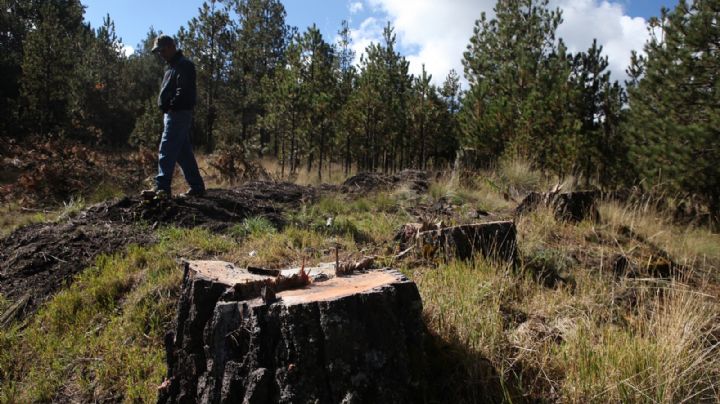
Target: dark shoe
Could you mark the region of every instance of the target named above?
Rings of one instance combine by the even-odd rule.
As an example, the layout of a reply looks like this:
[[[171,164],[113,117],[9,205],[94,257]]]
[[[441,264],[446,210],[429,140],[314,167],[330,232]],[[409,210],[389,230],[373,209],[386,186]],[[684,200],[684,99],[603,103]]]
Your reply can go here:
[[[170,198],[170,193],[164,190],[151,189],[153,190],[144,190],[141,192],[141,196],[144,200],[148,201],[153,200],[166,200]]]
[[[191,189],[186,192],[180,195],[182,197],[200,197],[204,196],[206,192],[205,189],[198,190],[194,189]]]

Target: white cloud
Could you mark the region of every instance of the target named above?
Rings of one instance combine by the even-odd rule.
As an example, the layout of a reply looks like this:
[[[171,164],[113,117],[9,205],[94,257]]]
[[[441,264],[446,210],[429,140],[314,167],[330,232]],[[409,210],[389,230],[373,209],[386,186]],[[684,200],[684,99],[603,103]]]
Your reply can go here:
[[[474,24],[484,10],[492,18],[495,0],[416,0],[411,2],[404,0],[367,0],[367,4],[384,18],[376,16],[368,18],[353,32],[354,48],[359,56],[370,42],[381,40],[384,20],[389,20],[395,28],[399,43],[412,52],[404,52],[410,63],[410,72],[418,75],[424,62],[435,83],[441,83],[452,67],[462,75],[462,57],[473,31]],[[558,35],[563,38],[571,51],[580,51],[589,48],[594,37],[604,48],[604,53],[608,55],[614,78],[622,80],[626,77],[624,70],[629,62],[631,49],[641,50],[647,37],[646,22],[643,18],[626,16],[622,5],[606,1],[592,0],[555,0],[555,4],[563,9],[564,22],[559,29]]]
[[[632,50],[642,51],[643,45],[648,37],[647,24],[644,18],[626,16],[622,5],[605,1],[599,2],[592,0],[560,0],[558,5],[563,11],[563,22],[558,31],[558,35],[564,39],[570,51],[574,52],[585,51],[590,47],[594,38],[598,38],[598,43],[603,46],[603,53],[608,56],[611,71],[615,79],[624,80],[626,76],[625,70],[629,63]]]
[[[367,17],[360,25],[357,29],[352,29],[351,32],[352,48],[355,52],[356,59],[355,62],[358,63],[361,55],[362,55],[367,47],[373,42],[377,43],[381,41],[383,29],[383,22],[380,21],[373,17]]]
[[[355,14],[359,12],[363,11],[364,7],[363,3],[360,1],[356,1],[358,2],[354,2],[350,3],[348,7],[351,14]]]
[[[128,57],[134,53],[135,51],[133,47],[128,45],[123,45],[121,49],[122,53],[127,57]]]

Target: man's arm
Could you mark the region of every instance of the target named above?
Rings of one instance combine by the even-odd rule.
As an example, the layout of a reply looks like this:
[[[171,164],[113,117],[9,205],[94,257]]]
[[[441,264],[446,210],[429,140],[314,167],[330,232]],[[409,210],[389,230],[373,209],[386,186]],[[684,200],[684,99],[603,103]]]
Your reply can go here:
[[[194,65],[189,62],[178,64],[176,70],[177,74],[176,89],[174,97],[170,100],[170,105],[172,109],[191,109],[195,106],[196,88],[196,73]]]

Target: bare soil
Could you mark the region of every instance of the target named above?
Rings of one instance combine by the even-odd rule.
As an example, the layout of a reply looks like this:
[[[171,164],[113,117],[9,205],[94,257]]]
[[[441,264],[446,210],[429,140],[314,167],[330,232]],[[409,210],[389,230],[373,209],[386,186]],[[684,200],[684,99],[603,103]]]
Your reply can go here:
[[[0,241],[0,292],[7,300],[18,301],[28,295],[27,303],[13,317],[22,318],[36,311],[40,304],[71,282],[74,276],[92,264],[98,255],[120,251],[130,244],[149,245],[157,240],[152,230],[160,226],[203,227],[215,232],[222,232],[252,216],[264,216],[279,228],[284,225],[282,214],[283,208],[293,208],[316,197],[312,188],[287,183],[253,182],[232,190],[211,189],[201,198],[195,197],[145,201],[138,196],[129,196],[95,205],[82,212],[74,218],[56,223],[35,224],[18,229]]]
[[[347,179],[341,186],[342,191],[346,193],[364,193],[391,189],[406,186],[410,189],[419,193],[427,192],[429,185],[429,180],[427,172],[416,170],[404,170],[396,174],[387,174],[371,172],[360,173]]]

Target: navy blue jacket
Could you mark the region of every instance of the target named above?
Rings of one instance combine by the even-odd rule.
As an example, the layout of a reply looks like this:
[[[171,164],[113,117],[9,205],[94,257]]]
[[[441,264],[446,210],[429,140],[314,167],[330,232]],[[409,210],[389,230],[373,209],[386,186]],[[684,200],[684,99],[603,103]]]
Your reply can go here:
[[[181,51],[177,51],[173,59],[168,62],[158,98],[158,107],[165,113],[172,110],[192,110],[196,104],[196,72],[194,64],[182,55]]]

